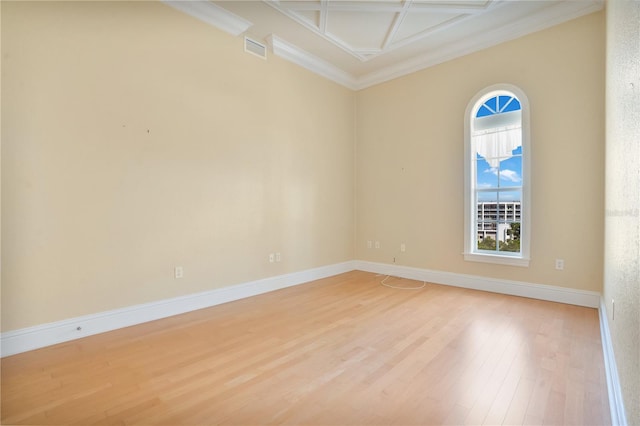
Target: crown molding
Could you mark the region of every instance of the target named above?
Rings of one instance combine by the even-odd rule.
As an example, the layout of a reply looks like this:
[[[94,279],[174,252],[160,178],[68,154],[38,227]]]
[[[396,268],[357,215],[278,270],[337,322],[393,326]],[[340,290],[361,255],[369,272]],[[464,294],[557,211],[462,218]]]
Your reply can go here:
[[[382,2],[375,4],[369,2],[363,3],[349,1],[341,2],[335,1],[331,3],[325,2],[321,3],[288,1],[286,6],[276,0],[262,0],[264,3],[308,29],[318,36],[333,44],[355,58],[362,62],[367,62],[383,54],[401,47],[416,40],[482,13],[494,8],[498,5],[506,3],[494,0],[487,0],[485,4],[479,5],[451,5],[446,2],[423,4],[414,3],[410,1],[400,4]],[[378,48],[362,49],[352,46],[346,41],[327,30],[327,14],[334,11],[351,12],[384,12],[397,14],[392,25],[389,29],[383,42]],[[398,41],[394,41],[399,26],[410,8],[414,10],[425,11],[435,11],[442,13],[456,14],[456,16],[421,32]],[[320,13],[320,21],[317,25],[299,13],[299,11],[316,11]]]
[[[451,43],[427,53],[357,77],[326,61],[273,34],[266,38],[274,54],[348,88],[354,90],[361,90],[397,78],[512,40],[580,17],[601,10],[604,6],[604,0],[583,1],[584,7],[568,12],[564,3],[545,9],[543,12],[513,22],[505,26]],[[208,1],[160,0],[164,3],[174,8],[235,36],[242,34],[251,27],[252,23]],[[268,5],[286,14],[274,4],[267,2]]]
[[[384,68],[359,77],[354,76],[290,43],[274,35],[270,36],[270,43],[275,54],[335,82],[354,90],[359,90],[416,72],[441,63],[454,59],[563,23],[600,10],[605,6],[603,0],[595,0],[584,3],[584,7],[579,9],[568,15],[561,5],[556,6],[551,9],[532,17],[532,16],[513,22],[509,25],[444,46],[429,53]]]
[[[248,30],[253,24],[253,23],[226,10],[209,1],[191,1],[169,0],[160,0],[165,4],[200,20],[232,35],[237,36]]]
[[[267,37],[267,41],[271,47],[274,54],[282,58],[305,68],[317,74],[353,90],[357,90],[357,81],[352,75],[327,62],[280,38],[273,34]]]
[[[556,6],[552,13],[546,13],[533,17],[528,17],[492,31],[476,35],[442,47],[431,52],[364,75],[357,79],[356,90],[362,89],[413,73],[490,47],[528,35],[603,9],[603,1],[597,0],[596,1],[586,2],[584,7],[569,15],[563,12],[560,7]]]
[[[333,36],[325,31],[321,31],[320,28],[302,17],[297,13],[292,12],[287,8],[281,7],[279,3],[271,1],[267,1],[263,0],[264,3],[308,29],[318,36],[328,41],[344,51],[346,53],[363,62],[367,59],[362,55],[354,51],[351,47],[347,45],[338,38]],[[323,21],[325,22],[320,25],[324,25],[326,30],[326,16]],[[326,14],[326,5],[324,5],[325,11]]]

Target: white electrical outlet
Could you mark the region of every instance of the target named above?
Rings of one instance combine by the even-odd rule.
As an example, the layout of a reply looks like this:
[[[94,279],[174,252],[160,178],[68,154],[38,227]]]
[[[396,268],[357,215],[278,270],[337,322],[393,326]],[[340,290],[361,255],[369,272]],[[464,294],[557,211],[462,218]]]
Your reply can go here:
[[[184,271],[182,266],[176,266],[174,269],[174,277],[177,279],[183,278],[184,274]]]
[[[367,242],[367,248],[370,249],[372,248],[372,242],[373,241],[369,240]]]
[[[401,243],[400,247],[400,251],[402,252],[406,252],[406,245],[405,243]]]
[[[564,268],[564,260],[562,259],[556,259],[555,262],[555,269],[558,270],[563,270]]]
[[[272,263],[275,261],[275,257],[274,253],[270,253],[269,256],[269,262]]]
[[[280,262],[282,259],[281,253],[279,252],[277,252],[275,256],[275,258],[276,262]]]
[[[380,248],[380,243],[379,241],[375,241],[375,248],[378,249]]]

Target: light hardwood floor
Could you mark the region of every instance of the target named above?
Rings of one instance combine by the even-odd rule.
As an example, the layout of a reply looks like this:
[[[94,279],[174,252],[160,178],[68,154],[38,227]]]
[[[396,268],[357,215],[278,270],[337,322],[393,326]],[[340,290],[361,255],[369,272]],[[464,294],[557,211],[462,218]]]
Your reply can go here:
[[[271,424],[362,425],[459,424],[610,424],[610,420],[597,311],[593,309],[430,284],[419,290],[396,290],[379,285],[384,277],[356,271],[322,280],[170,318],[9,357],[2,359],[1,412],[2,424]],[[386,282],[400,286],[416,286],[423,283],[392,278]]]

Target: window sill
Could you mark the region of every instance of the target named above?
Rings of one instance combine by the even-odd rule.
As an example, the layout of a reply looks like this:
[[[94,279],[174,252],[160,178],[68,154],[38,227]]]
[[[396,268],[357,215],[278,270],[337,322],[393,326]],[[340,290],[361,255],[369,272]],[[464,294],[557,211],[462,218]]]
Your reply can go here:
[[[529,258],[518,257],[505,255],[500,255],[473,253],[464,253],[464,260],[469,261],[507,265],[511,266],[528,267],[529,265]]]

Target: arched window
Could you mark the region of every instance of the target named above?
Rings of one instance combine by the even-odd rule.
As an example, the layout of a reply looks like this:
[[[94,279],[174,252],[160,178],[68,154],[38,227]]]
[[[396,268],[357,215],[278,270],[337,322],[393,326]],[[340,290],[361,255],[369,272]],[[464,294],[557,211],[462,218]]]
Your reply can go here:
[[[468,104],[465,115],[465,260],[497,263],[528,267],[530,239],[530,197],[531,183],[530,172],[529,105],[525,94],[515,86],[502,84],[489,87],[478,93]]]

